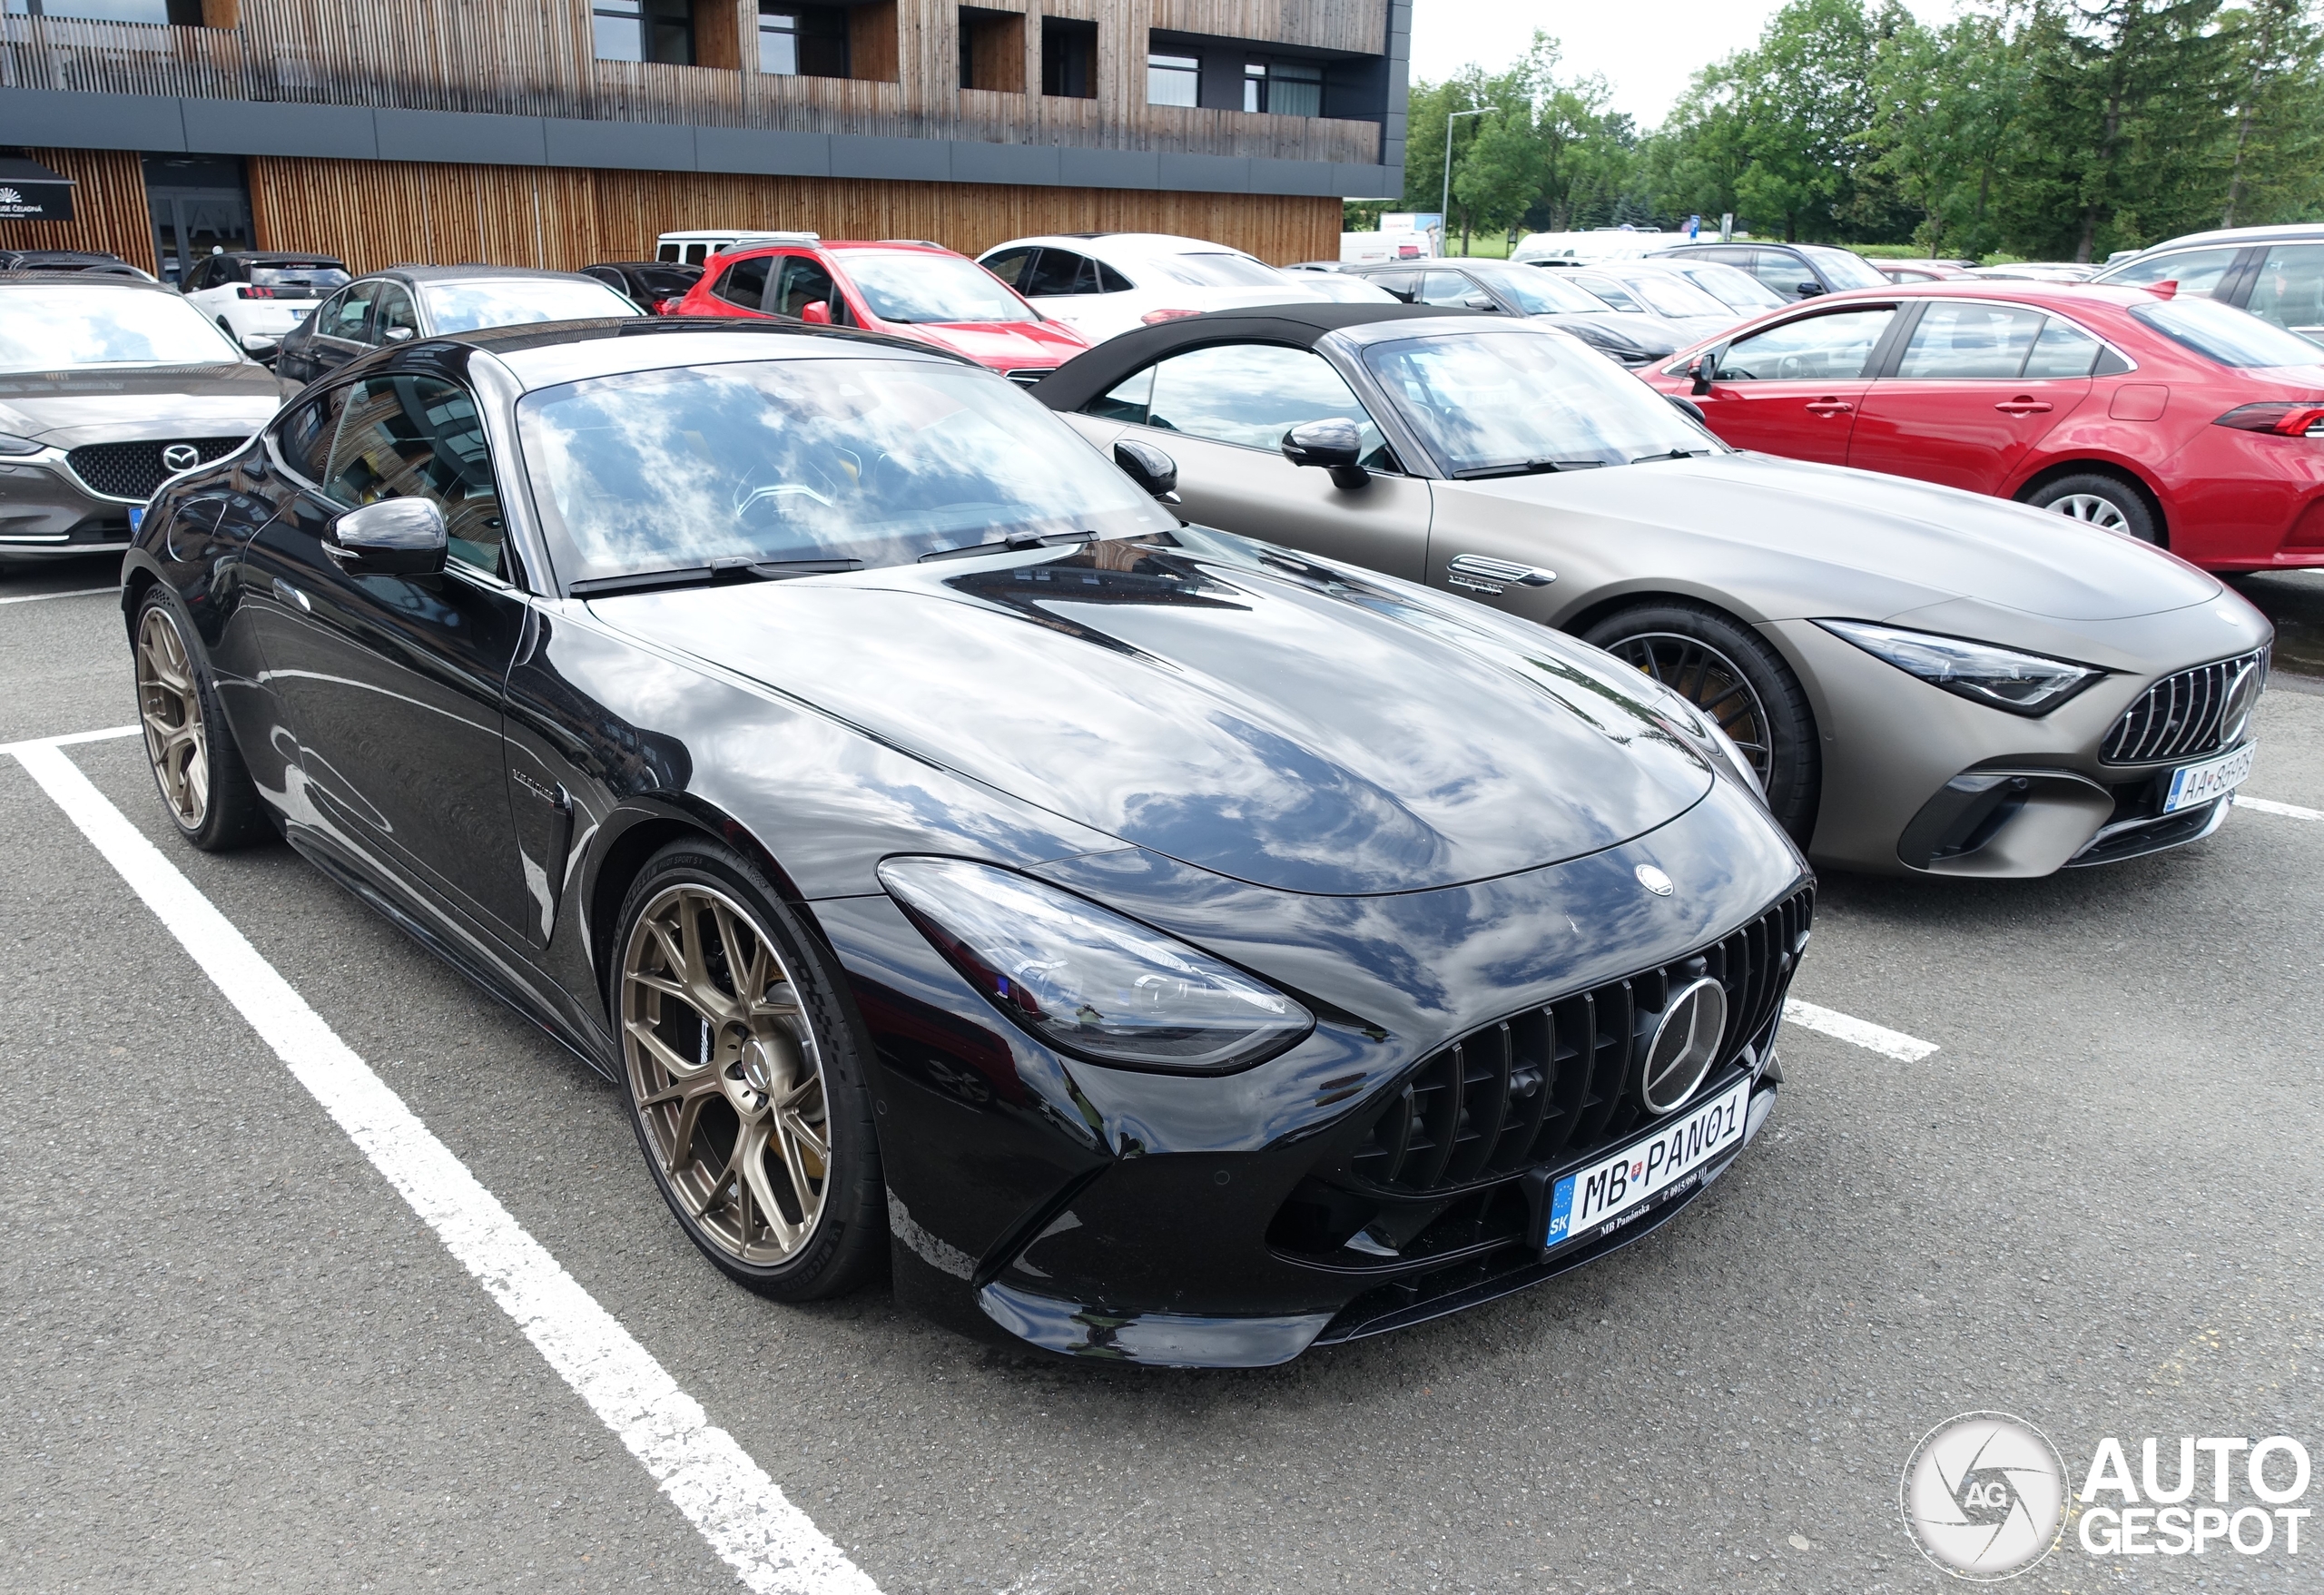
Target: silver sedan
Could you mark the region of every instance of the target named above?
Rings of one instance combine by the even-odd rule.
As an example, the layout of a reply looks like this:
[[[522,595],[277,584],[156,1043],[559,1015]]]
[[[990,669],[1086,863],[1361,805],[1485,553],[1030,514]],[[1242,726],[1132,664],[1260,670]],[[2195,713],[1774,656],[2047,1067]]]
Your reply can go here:
[[[1033,391],[1159,490],[1172,479],[1191,520],[1442,588],[1587,638],[1712,713],[1759,774],[1771,809],[1819,863],[1876,871],[2025,877],[2150,852],[2206,836],[2228,818],[2230,791],[2250,767],[2250,717],[2265,679],[2270,626],[2216,579],[2145,544],[2016,505],[1899,478],[1733,451],[1687,414],[1564,334],[1530,324],[1407,307],[1282,306],[1177,320],[1116,340],[1064,367]]]

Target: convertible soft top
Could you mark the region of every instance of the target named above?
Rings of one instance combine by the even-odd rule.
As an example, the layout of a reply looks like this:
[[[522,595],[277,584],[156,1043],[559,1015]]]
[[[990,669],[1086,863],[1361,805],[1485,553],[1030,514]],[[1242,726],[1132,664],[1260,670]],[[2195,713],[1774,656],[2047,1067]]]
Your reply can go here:
[[[1030,389],[1045,405],[1060,411],[1075,410],[1153,360],[1191,347],[1225,340],[1267,340],[1309,348],[1328,332],[1349,327],[1407,319],[1447,316],[1477,317],[1487,313],[1461,308],[1390,303],[1300,302],[1225,310],[1174,319],[1114,337],[1069,361]]]

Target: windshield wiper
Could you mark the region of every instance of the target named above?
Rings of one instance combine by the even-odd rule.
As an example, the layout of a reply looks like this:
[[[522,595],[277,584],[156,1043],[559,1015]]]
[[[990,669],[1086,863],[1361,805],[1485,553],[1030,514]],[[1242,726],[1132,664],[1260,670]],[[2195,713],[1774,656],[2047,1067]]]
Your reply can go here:
[[[1044,547],[1072,546],[1097,540],[1098,533],[1085,530],[1068,533],[1044,535],[1019,532],[1000,539],[929,552],[919,556],[920,563],[1008,551],[1023,551]]]
[[[1538,459],[1456,470],[1451,474],[1456,479],[1472,479],[1549,473],[1572,469],[1595,468],[1604,466],[1606,461],[1593,458],[1560,460]]]
[[[771,560],[734,557],[717,559],[706,565],[635,573],[569,583],[566,590],[571,596],[585,597],[667,589],[744,578],[773,580],[859,569],[863,562],[856,557],[817,557]]]
[[[1632,458],[1628,463],[1634,464],[1672,459],[1683,459],[1708,457],[1713,452],[1709,448],[1691,450],[1675,448],[1668,451],[1640,456]]]

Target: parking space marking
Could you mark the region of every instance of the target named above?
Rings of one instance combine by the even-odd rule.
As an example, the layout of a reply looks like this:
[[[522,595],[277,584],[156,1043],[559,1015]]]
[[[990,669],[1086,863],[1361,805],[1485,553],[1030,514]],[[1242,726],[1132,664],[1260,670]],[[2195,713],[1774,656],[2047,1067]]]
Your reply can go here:
[[[1784,1021],[1856,1045],[1901,1062],[1913,1063],[1924,1060],[1940,1049],[1937,1045],[1791,997],[1785,1001]]]
[[[16,759],[141,899],[289,1068],[606,1426],[612,1430],[749,1590],[768,1595],[878,1595],[877,1588],[636,1341],[541,1245],[207,898],[70,762],[63,745],[136,734],[128,728],[0,747]]]
[[[2238,793],[2233,799],[2233,806],[2280,816],[2311,821],[2324,820],[2324,811],[2248,796]]]
[[[0,598],[0,606],[61,598],[103,595],[117,595],[120,590],[117,586],[99,588],[13,596]]]

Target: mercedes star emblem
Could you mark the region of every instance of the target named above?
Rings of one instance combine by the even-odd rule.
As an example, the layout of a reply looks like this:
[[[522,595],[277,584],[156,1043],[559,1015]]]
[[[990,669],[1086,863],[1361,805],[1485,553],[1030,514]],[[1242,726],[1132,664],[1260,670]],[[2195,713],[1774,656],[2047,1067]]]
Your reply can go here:
[[[1641,864],[1635,868],[1636,878],[1646,890],[1658,896],[1668,897],[1674,893],[1675,888],[1673,881],[1666,873],[1655,866]]]

